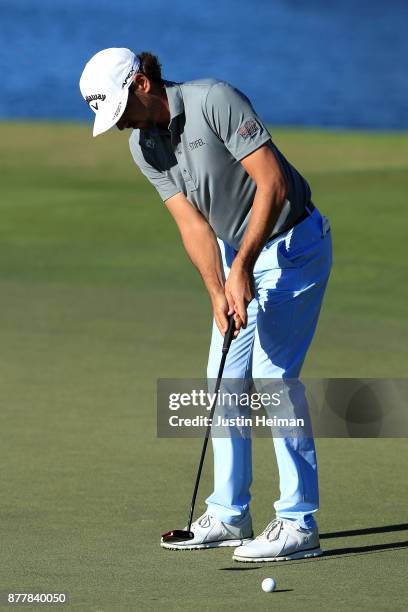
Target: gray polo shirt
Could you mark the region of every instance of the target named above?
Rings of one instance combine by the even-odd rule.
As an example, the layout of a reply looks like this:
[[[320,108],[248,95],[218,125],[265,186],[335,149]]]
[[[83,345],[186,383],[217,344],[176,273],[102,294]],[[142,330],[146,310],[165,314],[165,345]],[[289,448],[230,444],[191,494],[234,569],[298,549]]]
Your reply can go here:
[[[135,162],[143,173],[157,190],[164,201],[180,192],[204,215],[217,236],[238,251],[247,226],[256,189],[256,185],[239,161],[264,144],[272,149],[279,162],[288,184],[287,198],[271,236],[291,227],[302,213],[311,196],[309,185],[273,144],[269,133],[244,94],[225,82],[212,79],[207,79],[181,83],[165,82],[170,114],[169,130],[134,130],[130,137],[130,149]]]

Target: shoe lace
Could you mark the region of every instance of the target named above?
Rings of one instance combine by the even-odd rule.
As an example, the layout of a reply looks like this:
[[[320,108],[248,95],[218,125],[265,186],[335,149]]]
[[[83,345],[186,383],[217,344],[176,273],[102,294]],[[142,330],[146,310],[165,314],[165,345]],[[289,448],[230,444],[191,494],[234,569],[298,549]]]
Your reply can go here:
[[[262,533],[257,537],[261,538],[266,539],[270,541],[275,540],[279,538],[280,532],[283,526],[283,520],[276,518],[268,524]]]

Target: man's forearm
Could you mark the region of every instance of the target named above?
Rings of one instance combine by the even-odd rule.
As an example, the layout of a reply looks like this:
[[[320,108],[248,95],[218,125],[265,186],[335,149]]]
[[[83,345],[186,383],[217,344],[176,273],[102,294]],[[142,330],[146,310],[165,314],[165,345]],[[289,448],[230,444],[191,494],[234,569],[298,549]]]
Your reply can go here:
[[[272,187],[267,187],[257,188],[248,225],[244,235],[242,243],[234,262],[236,266],[237,264],[248,270],[252,271],[258,256],[270,235],[277,221],[283,206],[286,195],[286,190],[284,184],[278,183]]]
[[[211,298],[223,290],[225,280],[222,266],[220,250],[214,232],[207,222],[203,220],[202,222],[195,223],[190,225],[187,230],[182,231],[181,235],[186,252],[203,279],[208,292]]]

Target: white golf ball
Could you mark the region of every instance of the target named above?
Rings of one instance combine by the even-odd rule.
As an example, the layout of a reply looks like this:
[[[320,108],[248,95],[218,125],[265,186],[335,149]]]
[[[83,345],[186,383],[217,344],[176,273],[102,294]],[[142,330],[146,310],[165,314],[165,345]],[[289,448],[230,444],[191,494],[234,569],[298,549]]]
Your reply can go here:
[[[272,578],[267,578],[262,581],[262,590],[265,592],[272,592],[275,590],[276,586],[276,581]]]

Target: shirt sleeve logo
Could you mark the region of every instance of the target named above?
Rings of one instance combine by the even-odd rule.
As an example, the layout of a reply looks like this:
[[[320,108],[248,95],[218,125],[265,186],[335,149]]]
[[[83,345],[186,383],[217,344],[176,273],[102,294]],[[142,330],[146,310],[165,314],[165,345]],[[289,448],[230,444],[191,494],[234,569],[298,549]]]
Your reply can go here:
[[[238,130],[239,135],[244,139],[250,138],[260,130],[260,126],[254,118],[251,118],[245,121],[245,122]]]

